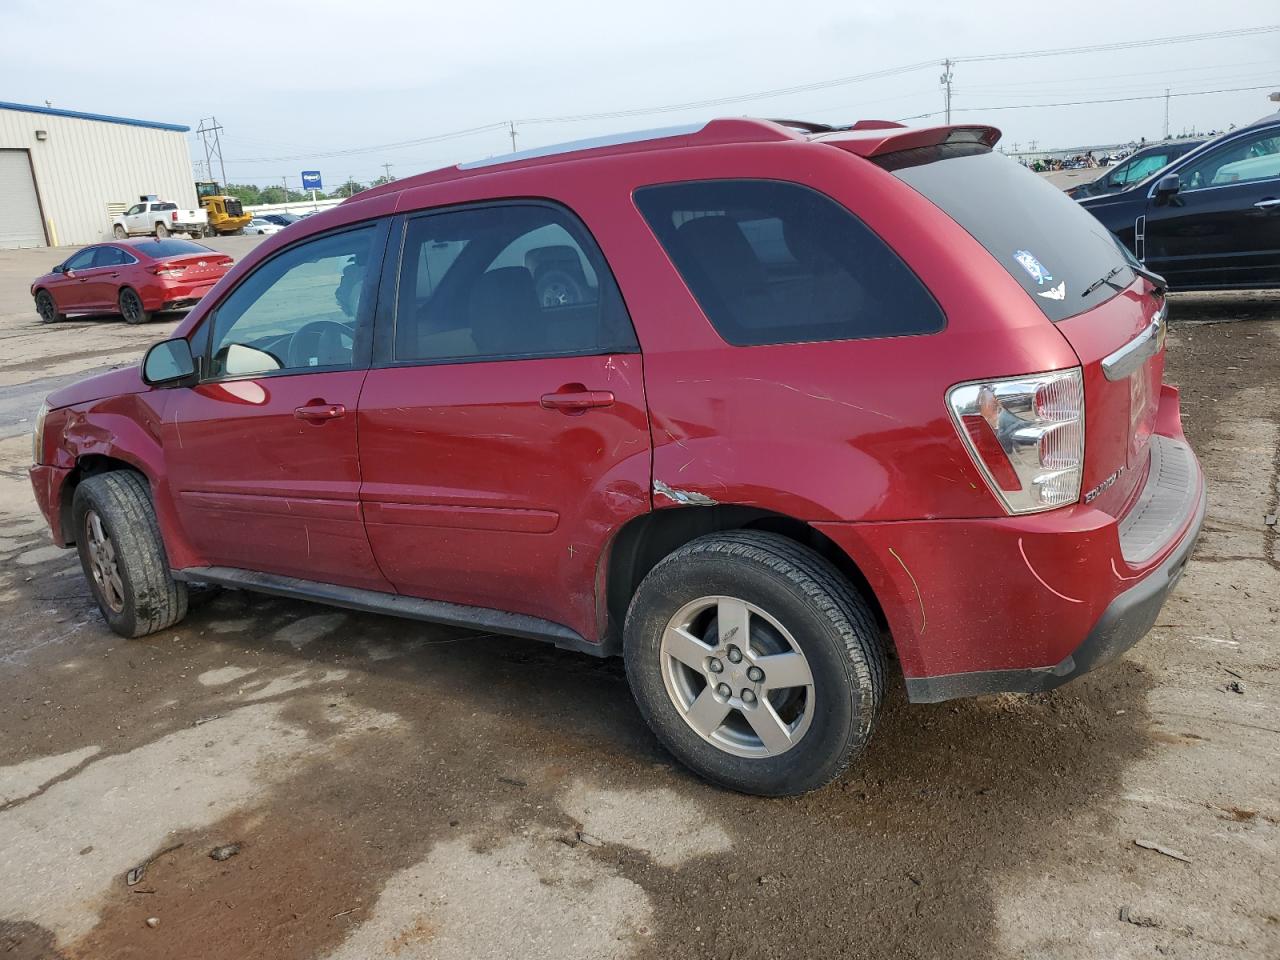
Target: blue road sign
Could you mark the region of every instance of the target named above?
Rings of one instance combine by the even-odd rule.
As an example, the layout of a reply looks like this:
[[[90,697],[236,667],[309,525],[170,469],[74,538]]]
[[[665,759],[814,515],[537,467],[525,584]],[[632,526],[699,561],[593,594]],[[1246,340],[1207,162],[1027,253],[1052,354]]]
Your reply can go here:
[[[309,190],[323,190],[321,174],[319,171],[302,171],[301,176],[302,188]]]

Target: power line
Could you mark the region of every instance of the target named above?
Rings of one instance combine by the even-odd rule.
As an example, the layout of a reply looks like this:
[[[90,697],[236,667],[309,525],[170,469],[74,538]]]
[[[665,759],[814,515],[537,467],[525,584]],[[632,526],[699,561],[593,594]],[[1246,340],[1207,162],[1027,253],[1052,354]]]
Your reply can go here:
[[[890,77],[938,66],[939,60],[929,60],[860,74],[741,94],[659,105],[577,114],[525,118],[512,121],[500,121],[466,129],[397,142],[314,153],[271,157],[233,158],[233,163],[265,163],[336,158],[416,146],[459,138],[502,128],[512,132],[516,124],[567,123],[625,118],[691,110],[776,98]],[[949,75],[951,66],[960,63],[988,62],[1098,53],[1280,32],[1280,24],[1256,27],[1109,43],[1016,52],[950,57],[943,61],[945,75]],[[1120,98],[1120,100],[1080,101],[1101,103],[1143,98]],[[942,111],[935,111],[918,117],[933,116]],[[958,111],[983,108],[952,108]]]
[[[1169,97],[1183,97],[1273,89],[1274,83],[1257,86],[1239,87],[1176,93],[1163,93],[1148,95],[1113,98],[1055,102],[1051,103],[1035,103],[970,107],[952,107],[953,112],[994,111],[1099,104],[1165,99]],[[933,111],[902,118],[900,120],[922,119],[939,115],[942,111]]]

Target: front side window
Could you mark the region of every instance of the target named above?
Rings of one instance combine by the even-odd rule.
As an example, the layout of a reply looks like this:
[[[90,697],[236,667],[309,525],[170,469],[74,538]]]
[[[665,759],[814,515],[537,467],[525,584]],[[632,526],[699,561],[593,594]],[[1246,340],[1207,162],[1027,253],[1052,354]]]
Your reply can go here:
[[[579,221],[564,209],[534,202],[445,212],[416,217],[407,223],[401,260],[395,320],[394,360],[420,362],[583,355],[635,351],[637,346],[626,309],[600,251]]]
[[[1268,133],[1260,133],[1250,137],[1243,137],[1218,149],[1209,152],[1201,158],[1187,165],[1179,172],[1182,189],[1199,189],[1280,177],[1280,133],[1273,130]]]
[[[219,305],[211,323],[209,376],[220,377],[349,368],[353,365],[361,303],[371,294],[371,284],[366,282],[373,263],[375,227],[369,226],[300,243],[276,256],[242,281]]]
[[[125,211],[125,216],[131,216],[136,215],[142,212],[145,206],[144,204],[136,204]]]
[[[941,309],[918,278],[888,246],[860,220],[833,199],[799,184],[760,180],[691,181],[636,190],[635,202],[703,311],[723,339],[737,346],[887,337],[934,333],[946,324]]]
[[[65,263],[64,270],[83,270],[89,268],[93,263],[100,248],[89,248],[79,252],[70,258]]]

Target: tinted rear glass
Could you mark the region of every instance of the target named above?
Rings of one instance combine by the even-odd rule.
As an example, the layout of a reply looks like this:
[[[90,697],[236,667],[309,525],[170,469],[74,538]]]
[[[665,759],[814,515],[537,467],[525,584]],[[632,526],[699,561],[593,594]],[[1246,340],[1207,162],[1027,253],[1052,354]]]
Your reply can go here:
[[[974,237],[1015,278],[1050,319],[1058,321],[1100,305],[1135,279],[1116,239],[1098,220],[1049,182],[1002,155],[971,144],[946,144],[913,149],[880,157],[875,161],[932,201]]]
[[[152,240],[138,245],[134,249],[147,256],[156,259],[178,256],[214,253],[211,249],[200,244],[186,240],[174,238]]]
[[[742,346],[917,335],[937,332],[945,326],[943,312],[919,279],[875,233],[843,206],[823,194],[795,183],[764,180],[691,181],[636,190],[635,202],[708,319],[727,342]]]

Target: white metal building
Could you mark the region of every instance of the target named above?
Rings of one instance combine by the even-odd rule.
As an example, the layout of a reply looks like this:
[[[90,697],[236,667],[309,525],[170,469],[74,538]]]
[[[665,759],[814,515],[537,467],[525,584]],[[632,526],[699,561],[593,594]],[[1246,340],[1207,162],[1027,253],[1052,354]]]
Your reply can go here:
[[[87,244],[109,237],[112,218],[143,195],[153,194],[187,208],[198,207],[187,140],[188,126],[85,113],[59,109],[0,102],[0,248],[14,248]]]

